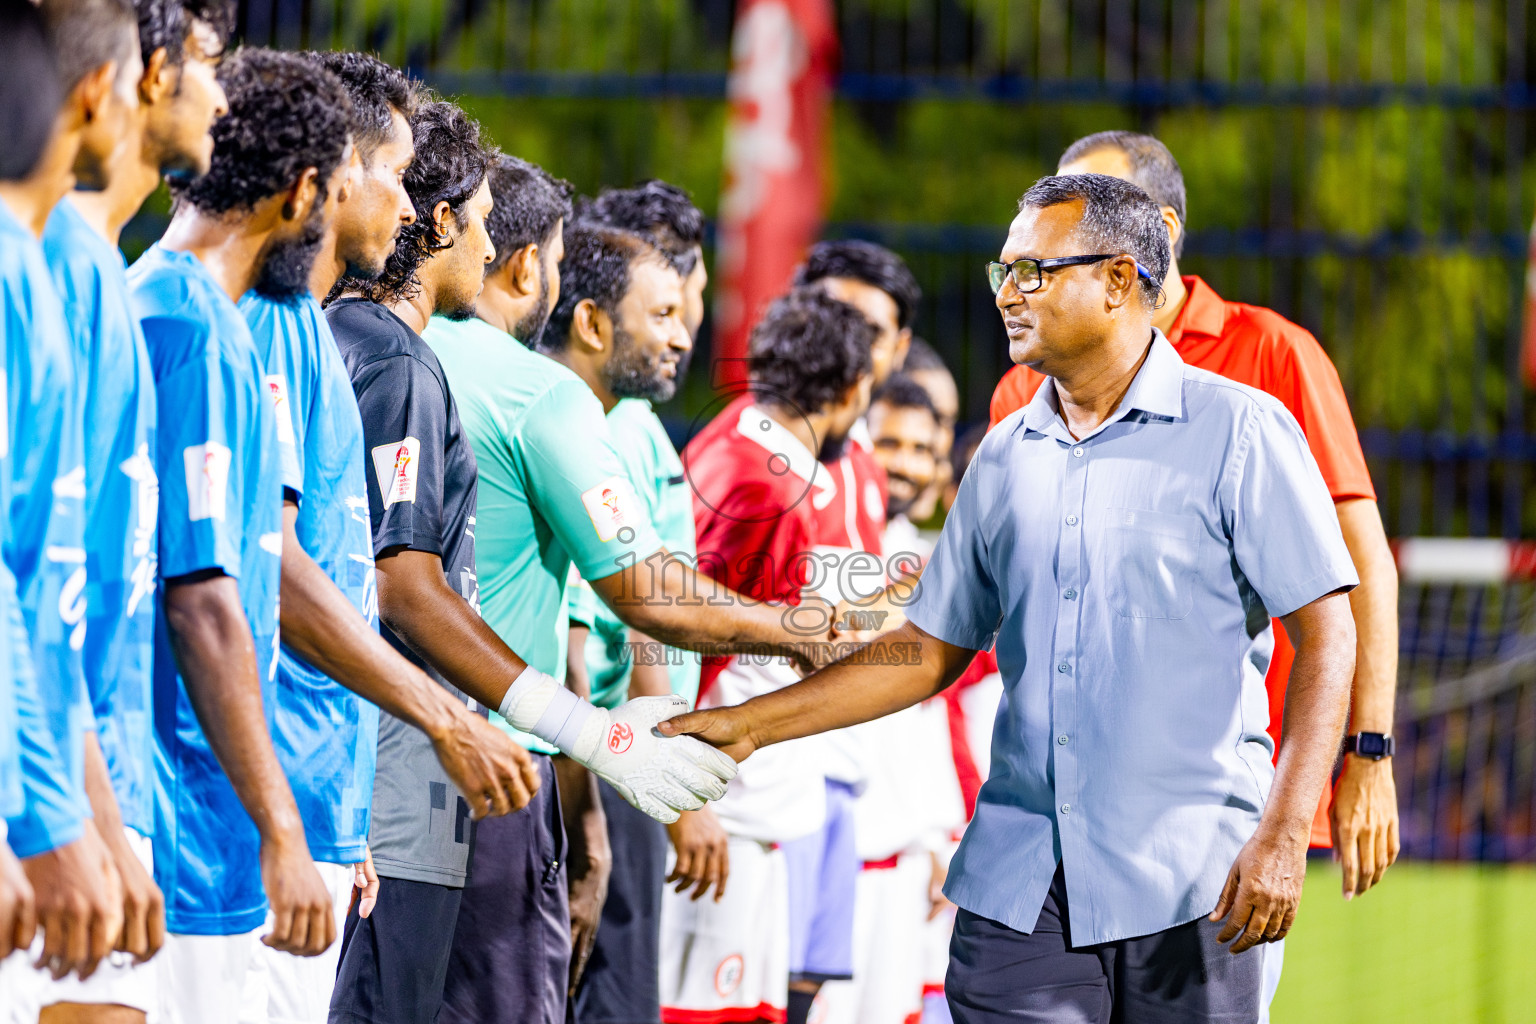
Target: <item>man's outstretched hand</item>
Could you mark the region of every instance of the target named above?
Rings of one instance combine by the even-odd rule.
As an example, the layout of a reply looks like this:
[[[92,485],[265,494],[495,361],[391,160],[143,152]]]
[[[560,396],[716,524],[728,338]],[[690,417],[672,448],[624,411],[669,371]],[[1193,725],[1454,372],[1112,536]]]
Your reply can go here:
[[[691,737],[662,734],[656,726],[688,708],[687,700],[677,696],[653,696],[634,699],[610,711],[596,710],[574,748],[565,752],[616,789],[631,805],[664,824],[678,820],[679,812],[699,809],[709,800],[720,799],[736,772],[736,763],[710,746]]]
[[[662,722],[657,727],[658,732],[667,737],[694,737],[722,751],[739,764],[756,750],[758,745],[738,707],[722,707],[690,712]]]

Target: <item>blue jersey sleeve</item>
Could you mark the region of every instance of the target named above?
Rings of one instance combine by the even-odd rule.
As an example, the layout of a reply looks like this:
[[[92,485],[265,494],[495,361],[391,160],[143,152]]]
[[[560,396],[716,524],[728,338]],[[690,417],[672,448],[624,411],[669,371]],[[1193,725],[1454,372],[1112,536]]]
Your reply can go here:
[[[163,413],[157,426],[156,469],[160,485],[160,571],[165,580],[207,570],[219,570],[232,577],[240,576],[242,544],[243,474],[231,472],[235,448],[248,433],[260,399],[250,382],[210,351],[205,357],[188,361],[156,380],[157,401]],[[143,322],[146,335],[163,330],[197,330],[201,326],[178,319],[148,319]]]
[[[63,753],[59,750],[32,666],[29,639],[17,604],[11,603],[6,621],[0,624],[7,631],[11,649],[12,686],[16,712],[18,752],[24,810],[7,820],[7,840],[14,854],[21,858],[34,856],[73,842],[83,834],[85,820],[90,814],[83,793],[71,785]]]

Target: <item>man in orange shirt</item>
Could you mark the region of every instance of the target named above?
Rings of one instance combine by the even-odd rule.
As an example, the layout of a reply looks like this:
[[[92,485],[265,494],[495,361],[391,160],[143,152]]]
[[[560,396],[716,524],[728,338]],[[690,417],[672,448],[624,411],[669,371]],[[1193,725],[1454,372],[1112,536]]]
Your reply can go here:
[[[1346,901],[1377,883],[1399,852],[1398,817],[1390,757],[1397,663],[1397,576],[1372,484],[1337,371],[1314,336],[1269,309],[1222,300],[1199,276],[1180,276],[1178,268],[1185,228],[1185,186],[1177,161],[1160,141],[1148,135],[1116,131],[1095,134],[1076,141],[1062,156],[1058,174],[1101,173],[1140,185],[1161,207],[1175,256],[1164,282],[1166,300],[1152,318],[1186,362],[1262,390],[1281,400],[1299,422],[1334,500],[1344,536],[1361,582],[1350,598],[1359,643],[1348,744],[1344,764],[1329,806],[1326,794],[1313,827],[1313,846],[1334,846],[1343,870],[1343,890]],[[1002,378],[991,401],[992,425],[1028,403],[1046,377],[1026,365],[1016,365]],[[1275,653],[1267,675],[1272,734],[1278,743],[1283,702],[1294,651],[1278,621],[1274,622]]]

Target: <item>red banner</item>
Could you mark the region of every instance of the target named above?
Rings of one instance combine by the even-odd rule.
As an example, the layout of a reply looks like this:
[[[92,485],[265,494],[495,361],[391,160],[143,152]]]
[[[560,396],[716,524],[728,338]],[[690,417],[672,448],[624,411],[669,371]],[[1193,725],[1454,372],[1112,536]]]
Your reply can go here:
[[[725,139],[725,181],[720,206],[716,268],[715,369],[711,380],[717,387],[744,381],[748,336],[767,304],[787,288],[794,269],[819,233],[826,202],[826,144],[837,35],[830,0],[743,0],[737,11],[728,90],[730,106]]]
[[[1536,224],[1533,225],[1528,245],[1527,265],[1526,269],[1521,359],[1524,381],[1527,387],[1536,388]]]

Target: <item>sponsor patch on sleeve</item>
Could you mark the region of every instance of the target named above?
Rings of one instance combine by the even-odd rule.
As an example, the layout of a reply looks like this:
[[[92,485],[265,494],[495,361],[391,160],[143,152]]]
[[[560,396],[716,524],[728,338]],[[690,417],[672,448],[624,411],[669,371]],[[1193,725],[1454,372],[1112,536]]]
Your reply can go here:
[[[637,515],[629,481],[618,476],[613,476],[582,494],[582,501],[601,542],[608,542],[615,538],[623,528],[634,529],[636,523],[640,521]]]
[[[272,374],[265,377],[266,386],[268,397],[276,414],[275,426],[276,438],[280,444],[294,445],[296,441],[287,381],[283,375]]]
[[[375,472],[379,483],[384,509],[398,502],[414,503],[416,498],[420,443],[418,439],[408,436],[400,441],[375,447],[371,451]]]
[[[187,446],[183,452],[188,501],[188,521],[211,519],[223,521],[226,516],[229,472],[231,463],[231,449],[217,442],[211,440],[200,445]]]

